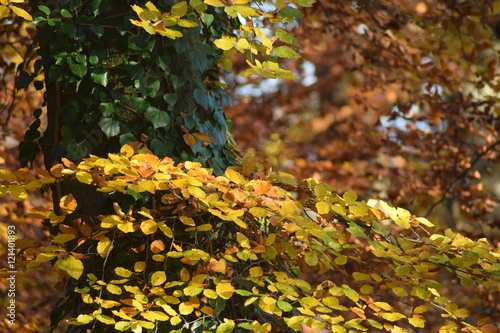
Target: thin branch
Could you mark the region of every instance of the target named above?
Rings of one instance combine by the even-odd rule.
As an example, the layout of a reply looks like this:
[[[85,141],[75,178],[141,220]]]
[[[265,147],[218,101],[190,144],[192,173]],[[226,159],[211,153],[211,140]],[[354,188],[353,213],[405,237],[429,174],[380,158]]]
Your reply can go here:
[[[488,147],[486,150],[481,153],[477,155],[471,163],[470,166],[457,176],[448,188],[437,202],[433,203],[425,215],[425,217],[428,217],[432,212],[436,206],[443,202],[447,194],[449,194],[452,192],[453,188],[456,183],[467,175],[481,159],[481,158],[500,144],[500,139],[499,139]]]

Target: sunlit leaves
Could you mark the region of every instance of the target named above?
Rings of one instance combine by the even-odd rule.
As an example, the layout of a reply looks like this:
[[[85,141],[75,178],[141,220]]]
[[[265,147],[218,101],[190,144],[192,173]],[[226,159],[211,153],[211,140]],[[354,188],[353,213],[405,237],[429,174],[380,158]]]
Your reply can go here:
[[[82,275],[84,267],[82,261],[75,258],[71,256],[66,259],[61,259],[57,260],[56,265],[61,269],[67,272],[72,278],[77,279]]]
[[[157,7],[152,2],[148,2],[145,4],[145,8],[135,5],[131,7],[136,13],[141,21],[130,19],[131,23],[144,29],[149,33],[153,35],[157,33],[171,39],[175,39],[183,36],[182,32],[167,27],[179,25],[181,27],[190,28],[198,26],[196,22],[183,18],[188,12],[188,6],[186,1],[182,1],[172,6],[170,13],[161,13]]]
[[[406,211],[376,202],[364,202],[351,190],[339,196],[333,187],[310,180],[300,184],[288,174],[253,175],[260,167],[257,160],[246,158],[247,167],[229,167],[222,176],[216,177],[196,162],[187,162],[177,165],[170,159],[162,159],[147,153],[138,154],[124,146],[119,154],[110,154],[108,158],[90,157],[76,166],[67,161],[59,176],[87,183],[91,179],[94,184],[129,195],[127,189],[134,189],[135,193],[156,193],[165,206],[183,213],[176,215],[165,215],[160,208],[130,207],[115,202],[113,214],[100,216],[98,227],[84,227],[82,222],[75,222],[74,227],[62,225],[60,234],[54,238],[54,244],[70,244],[77,241],[92,242],[94,251],[106,261],[124,248],[121,238],[132,233],[136,237],[145,237],[139,242],[132,242],[126,250],[139,260],[128,266],[122,263],[110,267],[111,280],[102,281],[96,277],[89,277],[85,286],[78,289],[83,301],[89,303],[98,302],[102,308],[110,311],[73,319],[72,323],[79,324],[93,319],[125,330],[133,325],[144,328],[158,320],[176,326],[188,319],[217,313],[237,295],[242,298],[241,304],[252,311],[256,308],[277,320],[287,314],[286,324],[298,329],[302,323],[315,328],[327,327],[333,331],[364,330],[370,327],[383,331],[395,330],[394,323],[404,321],[413,328],[425,328],[431,303],[443,308],[443,316],[459,320],[469,320],[470,311],[453,303],[442,290],[441,281],[435,280],[434,272],[444,265],[452,272],[460,270],[459,282],[466,285],[498,283],[499,257],[486,241],[475,241],[449,230],[441,234],[418,235],[420,222],[429,228],[425,220],[419,221]],[[274,263],[283,259],[314,272],[332,270],[340,272],[349,282],[329,281],[315,288],[295,274]],[[210,241],[211,230],[230,222],[233,231],[217,255],[199,245],[196,240]],[[75,278],[82,275],[84,252],[61,255],[55,264]],[[56,258],[61,248],[42,251],[33,262],[32,267]],[[75,197],[68,195],[61,200],[62,209],[67,215],[78,208]],[[30,212],[33,217],[54,219],[52,210],[36,208]],[[3,182],[24,188],[17,175],[5,173]],[[267,333],[274,325],[256,322],[244,326]],[[306,199],[299,201],[284,188],[304,191]],[[220,330],[235,329],[228,318],[221,318]],[[346,320],[334,312],[348,311],[358,318]],[[96,298],[91,292],[104,290],[109,299]],[[401,299],[409,300],[407,308],[391,301]],[[409,233],[402,232],[401,221],[408,222]],[[168,271],[172,264],[179,268],[174,272]]]
[[[166,280],[166,276],[165,272],[161,271],[156,271],[158,272],[154,272],[151,277],[151,282],[153,286],[157,286],[163,284]]]
[[[216,287],[216,291],[219,296],[224,299],[228,299],[232,297],[232,296],[235,291],[235,289],[230,283],[226,282],[219,282]]]

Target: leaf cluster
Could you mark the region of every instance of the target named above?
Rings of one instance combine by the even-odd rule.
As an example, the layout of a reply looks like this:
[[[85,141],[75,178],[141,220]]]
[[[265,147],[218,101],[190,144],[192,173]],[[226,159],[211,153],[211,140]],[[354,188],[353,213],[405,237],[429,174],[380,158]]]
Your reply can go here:
[[[272,172],[250,155],[244,157],[241,167],[229,167],[220,177],[195,162],[174,163],[170,158],[160,159],[146,150],[139,151],[126,144],[119,154],[109,154],[107,158],[92,156],[75,165],[67,160],[50,171],[21,169],[15,172],[0,172],[2,195],[9,194],[18,200],[26,199],[29,192],[46,184],[72,179],[90,185],[111,198],[121,195],[120,203],[113,203],[114,213],[101,215],[98,222],[75,217],[70,225],[60,223],[78,210],[78,204],[71,194],[63,198],[60,205],[64,216],[57,216],[50,210],[35,208],[29,213],[34,217],[46,219],[60,230],[51,247],[28,249],[39,254],[26,267],[32,269],[50,260],[76,280],[75,289],[84,304],[93,305],[88,312],[80,313],[69,322],[73,325],[109,325],[120,331],[160,328],[180,332],[184,330],[228,332],[235,330],[266,332],[280,328],[285,331],[299,331],[302,323],[314,328],[328,328],[335,332],[376,330],[404,332],[407,327],[425,328],[427,313],[438,310],[446,320],[441,330],[479,332],[488,322],[489,318],[474,318],[468,307],[444,292],[449,277],[440,274],[446,272],[455,278],[462,287],[498,288],[500,281],[500,253],[484,239],[473,240],[448,230],[443,234],[433,233],[431,223],[424,218],[415,217],[405,209],[392,207],[382,201],[361,201],[352,190],[340,195],[333,186],[311,179],[299,182],[289,174]],[[324,281],[315,287],[302,279],[299,273],[306,269],[351,277],[348,282]],[[89,260],[103,267],[90,270],[83,264]]]

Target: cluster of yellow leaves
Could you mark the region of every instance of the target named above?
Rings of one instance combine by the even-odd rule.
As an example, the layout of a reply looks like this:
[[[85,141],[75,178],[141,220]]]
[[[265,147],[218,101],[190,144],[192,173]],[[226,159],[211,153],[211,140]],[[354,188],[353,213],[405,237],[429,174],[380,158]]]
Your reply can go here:
[[[270,332],[274,326],[264,316],[253,322],[223,316],[219,307],[226,302],[272,317],[298,332],[304,324],[316,329],[327,328],[335,332],[376,330],[405,333],[404,327],[425,328],[425,315],[431,308],[438,309],[447,320],[442,331],[460,329],[466,332],[481,332],[481,327],[488,324],[488,317],[471,322],[471,313],[443,293],[436,271],[449,270],[463,286],[481,285],[492,288],[500,287],[500,252],[484,239],[476,241],[447,230],[443,235],[428,231],[433,225],[424,218],[417,218],[404,209],[392,207],[381,201],[361,201],[352,190],[340,196],[333,187],[310,178],[300,183],[289,174],[269,174],[254,156],[245,156],[240,167],[229,168],[220,177],[195,162],[174,163],[170,158],[160,159],[146,151],[139,153],[126,144],[119,154],[111,154],[106,158],[92,156],[76,165],[69,162],[53,167],[50,173],[39,169],[34,173],[24,169],[14,172],[0,171],[0,192],[21,200],[27,198],[29,191],[60,179],[73,178],[106,193],[120,192],[126,195],[147,194],[155,197],[170,213],[166,215],[159,209],[142,208],[125,211],[115,202],[115,214],[101,216],[99,225],[91,227],[78,220],[74,227],[64,226],[54,240],[54,244],[93,242],[98,256],[106,258],[112,254],[121,236],[133,233],[144,235],[148,241],[143,250],[146,256],[129,267],[111,266],[114,278],[99,278],[90,272],[86,274],[86,286],[76,290],[84,302],[98,304],[99,308],[92,313],[79,315],[70,322],[76,325],[84,325],[96,320],[122,331],[142,332],[142,328],[153,329],[158,322],[164,322],[181,331],[184,325],[215,317],[219,323],[217,332],[232,332],[236,327],[256,332]],[[61,255],[65,249],[55,246],[42,248],[30,267],[59,257],[55,264],[76,279],[83,277],[84,267],[80,259],[89,254],[72,252]],[[313,286],[298,277],[292,267],[307,268],[320,272],[331,270],[352,278],[348,284],[329,281]],[[195,241],[208,233],[218,234],[222,230],[232,230],[224,248],[214,250]],[[73,212],[77,204],[72,195],[62,198],[60,205],[65,215]],[[30,214],[61,224],[49,211],[35,208]],[[157,268],[168,265],[180,268],[176,273]],[[409,306],[402,310],[399,300]],[[300,201],[290,191],[300,194]]]
[[[168,38],[173,39],[184,36],[181,32],[177,30],[169,29],[168,27],[177,26],[189,28],[198,26],[196,22],[183,18],[188,12],[188,6],[186,1],[179,2],[172,7],[170,13],[161,13],[153,3],[148,1],[145,5],[145,9],[133,4],[132,9],[139,15],[140,21],[136,20],[130,20],[135,25],[141,27],[150,34],[154,35],[157,33]]]
[[[264,30],[258,27],[254,27],[254,21],[259,22],[263,19],[273,25],[291,22],[303,15],[295,7],[300,6],[311,7],[315,0],[303,0],[293,1],[289,0],[269,1],[263,1],[266,3],[255,3],[249,0],[237,0],[228,2],[219,0],[192,0],[188,5],[186,1],[179,2],[172,7],[170,13],[163,13],[151,2],[146,3],[145,8],[135,5],[131,6],[141,20],[130,20],[135,25],[141,27],[152,35],[158,33],[168,38],[175,39],[183,36],[182,32],[167,27],[177,26],[187,28],[199,26],[195,21],[183,18],[184,16],[196,13],[201,18],[209,6],[223,9],[228,16],[241,21],[241,25],[235,35],[226,35],[214,41],[215,45],[225,52],[220,61],[225,70],[231,70],[232,66],[231,58],[236,52],[245,53],[250,68],[239,75],[246,77],[253,75],[258,75],[268,78],[277,78],[296,79],[291,72],[280,67],[274,58],[272,61],[270,57],[287,58],[300,58],[299,54],[286,44],[293,45],[299,47],[298,41],[286,31],[280,28],[271,34],[269,28]],[[260,61],[254,57],[261,55],[266,61]],[[283,44],[277,47],[272,46],[278,40]]]
[[[0,19],[4,18],[8,16],[9,16],[10,12],[11,11],[17,15],[27,20],[31,20],[33,19],[31,15],[25,10],[17,6],[11,4],[16,3],[25,3],[25,1],[23,0],[0,0]]]

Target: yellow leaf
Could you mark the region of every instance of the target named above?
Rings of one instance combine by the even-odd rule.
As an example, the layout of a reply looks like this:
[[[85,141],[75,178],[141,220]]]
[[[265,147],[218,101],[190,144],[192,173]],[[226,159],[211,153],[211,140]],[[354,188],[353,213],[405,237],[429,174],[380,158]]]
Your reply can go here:
[[[144,270],[146,267],[146,263],[143,261],[139,261],[134,264],[134,271],[136,272],[140,272],[144,271]]]
[[[156,222],[152,220],[146,220],[142,222],[140,227],[142,232],[146,235],[148,235],[152,234],[156,232],[158,228],[158,226]]]
[[[215,312],[216,311],[212,308],[208,306],[204,306],[199,310],[205,314],[209,315],[213,315]]]
[[[103,323],[108,325],[112,325],[116,323],[116,321],[112,318],[108,316],[100,314],[97,314],[96,317],[96,319]]]
[[[176,325],[182,322],[182,318],[181,320],[180,316],[174,316],[170,319],[170,323],[175,326]]]
[[[351,213],[357,217],[363,217],[367,215],[368,215],[368,207],[367,205],[363,203],[356,202],[353,204],[349,205],[349,209],[350,213]]]
[[[218,295],[216,291],[211,289],[204,289],[203,292],[204,296],[206,296],[208,298],[212,299],[216,299]]]
[[[419,223],[424,225],[428,227],[434,227],[434,224],[427,220],[426,218],[422,217],[417,217],[415,220],[419,222]]]
[[[222,1],[218,0],[204,0],[204,3],[211,6],[216,7],[224,7],[225,5]]]
[[[166,225],[166,224],[162,222],[159,222],[157,223],[159,228],[167,237],[172,238],[173,238],[173,232],[171,228]]]
[[[373,286],[369,285],[363,285],[362,287],[361,285],[360,292],[365,295],[369,295],[373,293]]]
[[[225,172],[225,175],[228,179],[236,184],[242,184],[243,182],[243,178],[241,174],[236,171],[232,169],[228,168]]]
[[[93,179],[92,175],[87,172],[83,171],[78,171],[76,174],[76,178],[77,178],[79,182],[86,184],[91,184],[93,180]]]
[[[393,322],[401,319],[406,318],[406,316],[400,313],[394,312],[390,313],[378,313],[376,314],[387,320]]]
[[[195,296],[199,294],[203,291],[203,288],[196,286],[190,286],[185,288],[184,287],[183,291],[186,296]]]
[[[350,204],[356,201],[358,197],[356,193],[354,191],[350,190],[346,192],[345,192],[343,196],[343,197],[347,204]]]
[[[194,310],[193,306],[188,302],[184,302],[179,304],[179,313],[183,315],[187,315],[191,314]]]
[[[308,264],[310,266],[314,266],[318,264],[318,256],[317,252],[313,250],[308,252],[304,255],[304,259],[307,265]]]
[[[157,286],[163,284],[166,280],[166,276],[165,272],[161,271],[157,271],[151,275],[151,282],[153,286]]]
[[[166,314],[164,312],[158,311],[148,311],[146,312],[142,312],[141,315],[144,318],[153,322],[157,320],[160,321],[165,321],[169,319],[170,317]]]
[[[411,325],[415,327],[422,328],[426,327],[425,326],[425,321],[418,317],[414,316],[408,319],[408,320]]]
[[[234,321],[230,319],[224,318],[224,323],[220,324],[217,328],[215,332],[216,333],[228,333],[232,332],[235,326],[235,322]]]
[[[26,11],[24,9],[14,6],[12,6],[10,7],[13,12],[19,16],[27,20],[33,20],[32,16]]]
[[[463,309],[459,309],[453,312],[453,315],[458,318],[462,318],[460,319],[466,318],[470,316],[470,311],[462,308]]]
[[[76,238],[76,235],[72,234],[68,234],[62,233],[64,234],[59,234],[54,238],[53,242],[57,244],[62,244],[67,242]]]
[[[171,15],[181,17],[186,15],[188,10],[188,7],[186,1],[182,1],[174,5],[171,9]]]
[[[76,318],[76,322],[79,324],[87,324],[91,322],[94,318],[92,316],[88,315],[81,314]]]
[[[17,179],[13,172],[6,170],[0,169],[0,179],[3,179],[9,181],[16,181]],[[1,17],[1,8],[6,6],[1,6],[0,4],[0,19]]]
[[[205,224],[198,226],[196,229],[199,231],[207,231],[212,230],[212,225],[210,224]]]
[[[179,218],[183,224],[187,225],[188,226],[195,226],[195,223],[193,219],[189,217],[184,216],[180,216]]]
[[[354,272],[352,275],[355,280],[360,281],[364,280],[369,278],[369,275],[362,273],[358,272]]]
[[[244,248],[250,248],[250,244],[249,240],[246,236],[239,232],[237,232],[237,235],[236,235],[238,243]]]
[[[342,255],[340,255],[334,260],[335,264],[340,265],[344,265],[346,264],[348,259],[347,256],[340,254]]]
[[[97,247],[97,251],[103,258],[107,256],[108,252],[111,250],[112,246],[110,239],[107,237],[103,237],[98,243]]]
[[[181,32],[171,29],[166,28],[163,30],[158,31],[158,33],[162,35],[171,39],[175,39],[179,37],[183,37],[183,35]]]
[[[15,199],[20,201],[25,200],[28,196],[28,194],[25,188],[21,186],[15,185],[9,185],[9,189],[11,196]]]
[[[231,298],[235,290],[235,288],[228,282],[220,282],[216,287],[216,291],[219,296],[224,299],[228,299]]]
[[[408,296],[408,294],[405,289],[404,289],[400,287],[394,287],[393,289],[392,287],[392,292],[393,290],[394,294],[400,297],[404,297]]]
[[[8,7],[4,5],[0,5],[0,19],[7,17],[9,15],[10,11]]]
[[[276,303],[277,303],[276,299],[273,298],[268,296],[265,296],[261,298],[259,302],[259,308],[263,311],[268,313],[273,314],[276,308]]]
[[[274,233],[270,233],[272,234],[269,234],[267,239],[266,240],[265,245],[268,246],[269,246],[275,243],[276,239],[276,236],[278,236]]]
[[[202,200],[206,198],[206,194],[201,188],[194,186],[188,186],[187,188],[190,195],[198,199],[202,199]]]
[[[56,263],[57,266],[61,269],[65,271],[72,277],[75,279],[77,279],[82,275],[83,271],[83,263],[79,260],[71,256],[66,259],[59,259]]]
[[[393,309],[393,307],[389,304],[385,302],[375,302],[372,304],[386,311],[392,311]]]
[[[183,252],[184,257],[190,260],[197,261],[201,260],[206,261],[208,261],[210,257],[211,256],[207,253],[199,249],[191,249],[193,250],[188,250]]]
[[[114,270],[115,274],[116,274],[121,277],[130,277],[133,273],[133,272],[129,270],[122,267],[116,267]]]
[[[327,214],[329,213],[330,209],[330,205],[327,203],[323,201],[316,203],[316,207],[318,214],[322,215]]]
[[[254,277],[259,277],[263,275],[264,273],[261,267],[251,267],[249,271],[251,276]]]
[[[40,253],[35,260],[35,262],[45,262],[54,259],[57,255],[57,253]]]
[[[195,22],[190,20],[184,19],[179,19],[177,23],[179,26],[187,28],[196,27],[199,25]],[[196,136],[196,133],[193,133],[194,136]],[[210,142],[212,141],[208,141],[206,142]]]
[[[223,37],[214,41],[215,46],[216,46],[220,49],[227,51],[233,48],[236,43],[236,38],[227,36],[223,36]]]
[[[118,286],[113,284],[109,284],[106,286],[106,290],[113,294],[118,295],[120,295],[122,293],[122,289]]]

